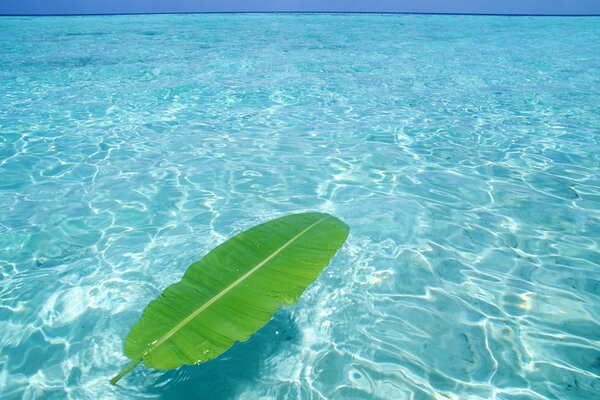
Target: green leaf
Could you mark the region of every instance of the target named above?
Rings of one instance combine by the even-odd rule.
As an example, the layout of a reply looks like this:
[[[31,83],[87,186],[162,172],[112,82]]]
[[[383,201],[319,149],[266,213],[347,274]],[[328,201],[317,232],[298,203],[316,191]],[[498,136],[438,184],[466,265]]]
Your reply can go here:
[[[125,355],[134,361],[110,381],[114,384],[138,364],[143,361],[147,367],[164,370],[207,361],[223,353],[236,342],[246,340],[261,327],[268,323],[279,307],[295,303],[303,292],[318,276],[347,238],[349,229],[345,223],[330,215],[319,213],[303,213],[281,217],[254,227],[235,236],[217,247],[200,260],[189,266],[181,281],[170,286],[157,298],[149,303],[138,322],[132,328],[125,342]]]

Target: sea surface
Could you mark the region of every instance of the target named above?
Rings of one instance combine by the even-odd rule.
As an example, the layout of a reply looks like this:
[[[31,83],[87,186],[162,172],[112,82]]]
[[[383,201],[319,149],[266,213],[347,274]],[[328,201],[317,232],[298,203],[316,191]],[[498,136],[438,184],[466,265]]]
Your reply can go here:
[[[408,399],[600,399],[600,18],[431,16],[397,15],[224,14],[196,15],[0,18],[0,399],[17,399]],[[188,265],[234,234],[277,216],[312,210],[335,214],[352,227],[349,239],[326,270],[294,306],[278,311],[272,321],[245,343],[239,343],[214,361],[165,372],[139,367],[113,388],[108,382],[128,361],[123,354],[123,340],[147,303],[180,278]]]

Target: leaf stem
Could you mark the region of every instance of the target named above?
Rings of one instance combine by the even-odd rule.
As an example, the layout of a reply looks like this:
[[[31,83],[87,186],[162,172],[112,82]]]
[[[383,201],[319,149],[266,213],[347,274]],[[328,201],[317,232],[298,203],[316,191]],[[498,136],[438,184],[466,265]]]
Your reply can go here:
[[[142,360],[142,358],[139,358],[134,360],[129,364],[114,377],[110,380],[111,385],[116,385],[116,384],[122,377],[128,373],[138,365]]]

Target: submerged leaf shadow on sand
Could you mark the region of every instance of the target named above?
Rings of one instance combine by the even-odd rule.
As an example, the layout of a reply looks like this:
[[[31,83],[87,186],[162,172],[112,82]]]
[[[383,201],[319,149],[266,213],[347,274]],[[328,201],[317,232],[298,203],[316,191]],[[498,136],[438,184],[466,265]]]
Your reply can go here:
[[[137,381],[135,384],[143,391],[145,397],[168,399],[200,399],[223,400],[236,398],[243,386],[262,377],[261,370],[266,360],[292,347],[299,342],[301,333],[289,310],[283,309],[278,311],[270,322],[245,342],[234,344],[230,349],[220,356],[203,364],[181,367],[175,370],[159,371],[144,369],[130,378],[130,382]]]

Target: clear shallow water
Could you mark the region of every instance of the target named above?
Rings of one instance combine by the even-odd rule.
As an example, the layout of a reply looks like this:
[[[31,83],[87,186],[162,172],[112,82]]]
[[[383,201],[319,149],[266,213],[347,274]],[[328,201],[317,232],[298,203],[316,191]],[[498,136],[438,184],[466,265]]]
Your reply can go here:
[[[193,398],[220,399],[468,399],[598,399],[600,388],[600,18],[533,18],[353,15],[190,15],[0,19],[0,397],[4,399]],[[346,246],[295,307],[279,311],[272,322],[249,340],[207,364],[162,373],[139,368],[115,388],[107,382],[127,361],[122,354],[122,341],[148,301],[181,276],[186,267],[229,236],[268,219],[304,209],[331,212],[345,220],[353,229]]]

